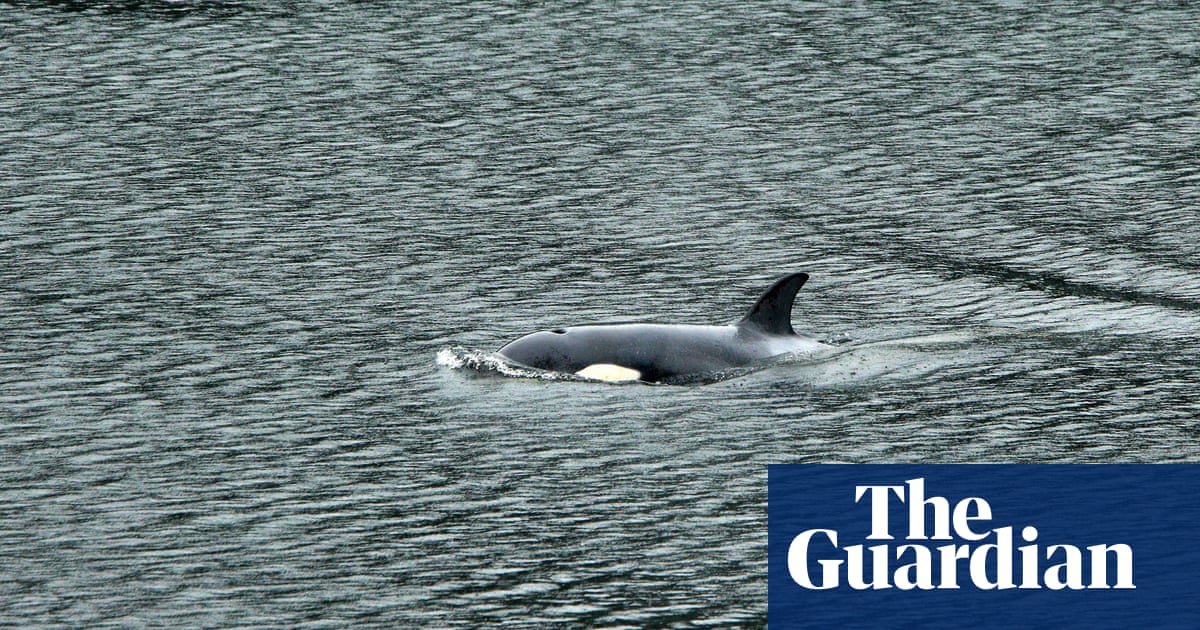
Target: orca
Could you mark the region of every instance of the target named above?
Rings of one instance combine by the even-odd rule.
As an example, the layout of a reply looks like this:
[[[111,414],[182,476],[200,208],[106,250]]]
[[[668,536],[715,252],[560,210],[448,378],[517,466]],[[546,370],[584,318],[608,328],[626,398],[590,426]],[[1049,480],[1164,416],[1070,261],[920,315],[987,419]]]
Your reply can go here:
[[[678,383],[717,379],[732,370],[757,366],[781,355],[817,352],[831,347],[812,338],[796,334],[791,324],[793,303],[797,293],[809,277],[807,273],[792,273],[776,281],[755,303],[741,320],[731,325],[690,325],[643,323],[619,323],[580,325],[532,333],[506,344],[496,352],[506,361],[520,367],[576,375],[588,379],[616,382]]]

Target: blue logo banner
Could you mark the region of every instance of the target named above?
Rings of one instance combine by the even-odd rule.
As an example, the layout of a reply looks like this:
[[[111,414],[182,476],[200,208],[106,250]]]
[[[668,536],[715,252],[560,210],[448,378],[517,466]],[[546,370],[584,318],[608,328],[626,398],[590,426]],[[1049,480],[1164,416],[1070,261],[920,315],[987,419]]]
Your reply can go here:
[[[773,465],[769,467],[769,623],[771,628],[944,628],[982,630],[993,628],[1200,628],[1200,465]]]

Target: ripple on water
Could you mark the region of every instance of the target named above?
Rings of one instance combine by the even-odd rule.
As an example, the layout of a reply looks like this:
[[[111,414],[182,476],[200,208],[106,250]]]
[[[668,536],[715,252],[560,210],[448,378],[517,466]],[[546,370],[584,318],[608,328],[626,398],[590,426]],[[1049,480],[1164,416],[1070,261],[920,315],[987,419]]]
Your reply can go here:
[[[7,2],[0,14],[0,255],[0,558],[14,578],[0,588],[0,625],[364,625],[764,625],[766,464],[794,462],[1184,462],[1197,460],[1195,358],[1200,350],[1195,71],[1200,14],[1190,6],[797,5],[617,7],[557,4],[529,7],[224,2]],[[796,329],[838,343],[833,356],[782,363],[700,387],[620,387],[516,370],[489,353],[509,338],[567,322],[624,319],[721,324],[738,318],[764,282],[795,269],[814,274],[796,305]]]

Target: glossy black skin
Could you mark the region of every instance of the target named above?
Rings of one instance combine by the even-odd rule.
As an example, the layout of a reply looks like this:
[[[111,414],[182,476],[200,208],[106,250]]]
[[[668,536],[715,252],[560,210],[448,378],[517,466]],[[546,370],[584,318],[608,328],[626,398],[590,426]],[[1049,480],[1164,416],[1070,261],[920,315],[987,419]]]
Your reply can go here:
[[[791,352],[810,351],[824,346],[815,340],[797,335],[773,335],[742,325],[718,326],[647,324],[609,324],[570,327],[534,333],[513,341],[500,349],[499,354],[518,365],[557,372],[574,373],[594,364],[612,364],[636,370],[641,373],[640,380],[648,382],[679,381],[762,362],[769,358]]]
[[[779,278],[758,299],[743,318],[735,324],[726,326],[680,325],[637,323],[586,325],[533,333],[508,344],[497,351],[501,356],[516,364],[537,369],[574,374],[592,365],[609,364],[639,371],[639,380],[650,382],[695,380],[730,369],[749,366],[783,354],[816,350],[828,347],[812,339],[795,334],[790,322],[795,296],[808,279],[808,274],[799,271]]]

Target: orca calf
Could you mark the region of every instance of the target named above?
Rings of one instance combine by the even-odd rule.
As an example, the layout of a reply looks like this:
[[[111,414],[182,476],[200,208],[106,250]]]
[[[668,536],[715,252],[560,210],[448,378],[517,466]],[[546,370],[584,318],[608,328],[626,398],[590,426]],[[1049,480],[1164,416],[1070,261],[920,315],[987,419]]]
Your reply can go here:
[[[807,273],[794,273],[779,279],[758,299],[747,314],[735,324],[723,326],[634,323],[583,325],[532,333],[499,348],[498,354],[510,362],[523,367],[574,374],[591,379],[618,382],[640,381],[652,383],[697,381],[731,369],[752,366],[781,355],[830,348],[825,344],[795,333],[790,322],[794,298],[809,277]]]

